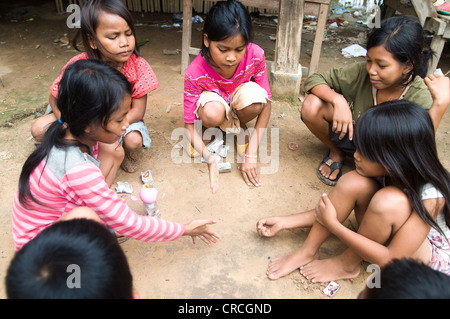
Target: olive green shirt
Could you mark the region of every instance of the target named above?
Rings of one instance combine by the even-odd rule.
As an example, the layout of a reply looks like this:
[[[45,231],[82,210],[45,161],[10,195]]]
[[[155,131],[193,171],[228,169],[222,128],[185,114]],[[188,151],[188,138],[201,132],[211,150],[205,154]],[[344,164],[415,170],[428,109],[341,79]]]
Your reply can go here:
[[[363,112],[375,105],[373,87],[370,81],[369,76],[366,70],[366,61],[356,63],[337,68],[333,68],[326,72],[316,73],[307,78],[305,82],[305,89],[308,94],[311,89],[320,84],[325,84],[338,93],[343,95],[351,108],[354,124]],[[422,77],[416,76],[409,88],[404,95],[403,99],[416,103],[426,109],[430,108],[433,101],[430,93]]]

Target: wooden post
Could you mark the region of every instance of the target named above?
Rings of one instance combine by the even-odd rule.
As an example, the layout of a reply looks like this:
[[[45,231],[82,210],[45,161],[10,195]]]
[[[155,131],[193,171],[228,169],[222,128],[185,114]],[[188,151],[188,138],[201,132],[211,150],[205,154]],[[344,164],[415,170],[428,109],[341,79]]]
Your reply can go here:
[[[190,62],[190,58],[189,53],[191,45],[192,29],[192,0],[183,0],[183,25],[182,23],[183,28],[182,37],[181,68],[181,72],[184,73],[184,70],[188,67]]]
[[[298,94],[302,77],[301,70],[301,65],[299,65],[301,44],[301,35],[303,19],[303,12],[304,0],[280,0],[279,9],[279,16],[277,32],[276,48],[274,62],[272,66],[270,78],[271,82],[271,89],[273,93],[282,95],[289,94]]]
[[[321,53],[322,42],[323,40],[325,27],[329,9],[329,4],[321,3],[319,8],[318,19],[312,53],[309,70],[308,75],[309,76],[317,72],[318,68],[319,61]]]

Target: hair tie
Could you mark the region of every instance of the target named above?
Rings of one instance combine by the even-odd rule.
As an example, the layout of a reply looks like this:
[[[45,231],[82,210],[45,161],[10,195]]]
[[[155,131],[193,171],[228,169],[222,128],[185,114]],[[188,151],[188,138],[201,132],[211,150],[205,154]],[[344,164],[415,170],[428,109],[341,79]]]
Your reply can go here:
[[[58,119],[58,122],[61,124],[63,124],[63,121],[60,119]]]

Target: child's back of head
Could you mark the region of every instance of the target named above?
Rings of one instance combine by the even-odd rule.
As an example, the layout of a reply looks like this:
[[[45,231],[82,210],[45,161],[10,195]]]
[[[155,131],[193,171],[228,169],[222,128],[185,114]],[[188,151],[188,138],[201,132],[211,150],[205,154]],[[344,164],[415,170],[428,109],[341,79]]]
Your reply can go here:
[[[395,259],[381,269],[379,287],[367,288],[361,293],[361,298],[372,299],[450,299],[450,277],[424,264],[411,259]]]
[[[115,237],[100,223],[86,219],[74,219],[55,223],[43,231],[16,253],[8,268],[6,279],[6,291],[8,299],[81,299],[132,298],[132,277],[126,257]]]

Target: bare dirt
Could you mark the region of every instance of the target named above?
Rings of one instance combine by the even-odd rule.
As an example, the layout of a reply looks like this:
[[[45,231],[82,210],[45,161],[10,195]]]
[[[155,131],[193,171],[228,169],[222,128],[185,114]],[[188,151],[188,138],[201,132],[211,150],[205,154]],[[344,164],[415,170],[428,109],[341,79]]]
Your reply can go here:
[[[260,218],[271,215],[286,215],[306,210],[315,206],[321,194],[332,190],[316,178],[316,169],[327,149],[308,131],[299,118],[299,102],[275,96],[269,128],[268,143],[277,155],[272,156],[269,163],[262,163],[261,167],[275,167],[272,173],[262,175],[262,187],[247,187],[241,176],[236,158],[227,158],[232,164],[231,172],[220,175],[220,190],[215,194],[211,194],[208,183],[207,166],[183,158],[185,162],[175,163],[171,156],[182,137],[173,133],[183,126],[183,77],[180,71],[181,55],[164,55],[163,50],[181,49],[181,28],[162,28],[161,25],[173,23],[171,14],[135,14],[138,41],[149,40],[141,49],[142,56],[148,60],[158,77],[161,87],[150,94],[145,118],[152,140],[152,147],[141,155],[138,173],[130,174],[120,171],[116,180],[130,182],[134,188],[133,194],[120,195],[138,212],[143,213],[144,208],[139,200],[135,200],[142,185],[140,171],[151,170],[159,195],[158,202],[164,219],[186,223],[193,219],[215,218],[218,222],[213,226],[224,238],[217,244],[209,247],[201,243],[194,246],[190,238],[183,237],[176,241],[164,243],[147,243],[130,240],[122,244],[132,270],[135,286],[141,297],[154,299],[231,298],[285,299],[328,298],[322,291],[326,284],[312,284],[297,271],[276,281],[269,280],[265,274],[270,259],[290,253],[301,246],[308,234],[308,229],[285,231],[272,238],[261,238],[256,234],[255,225]],[[66,26],[67,15],[57,15],[54,2],[40,0],[0,5],[0,275],[3,282],[6,270],[14,253],[11,231],[11,209],[21,167],[35,145],[30,135],[31,124],[47,105],[49,87],[67,61],[77,53],[70,46],[64,45],[64,36],[71,38],[75,32]],[[363,58],[343,58],[341,49],[353,43],[364,45],[367,28],[349,14],[338,16],[347,22],[333,31],[328,28],[320,62],[320,71],[346,63],[352,63]],[[257,18],[255,22],[255,42],[265,48],[267,60],[273,60],[275,42],[268,37],[276,35],[276,25],[271,18]],[[333,298],[354,299],[363,288],[368,275],[366,263],[362,263],[360,275],[352,280],[338,280],[341,287]],[[437,133],[439,153],[445,166],[450,169],[449,150],[450,116],[448,111]],[[336,238],[330,237],[320,249],[320,258],[328,258],[341,253],[346,247]],[[301,64],[308,67],[315,32],[306,29],[303,34]],[[201,24],[194,24],[193,33],[194,46],[199,44]],[[352,159],[347,158],[343,172],[353,169]],[[353,217],[345,223],[352,228],[357,228]],[[6,298],[3,283],[0,288],[0,298]],[[441,61],[448,61],[448,51],[446,47]],[[299,147],[292,150],[287,146],[291,142],[297,143]],[[271,143],[271,136],[279,132],[279,139]],[[449,69],[449,65],[440,64],[445,74]],[[305,21],[306,27],[312,21]]]

